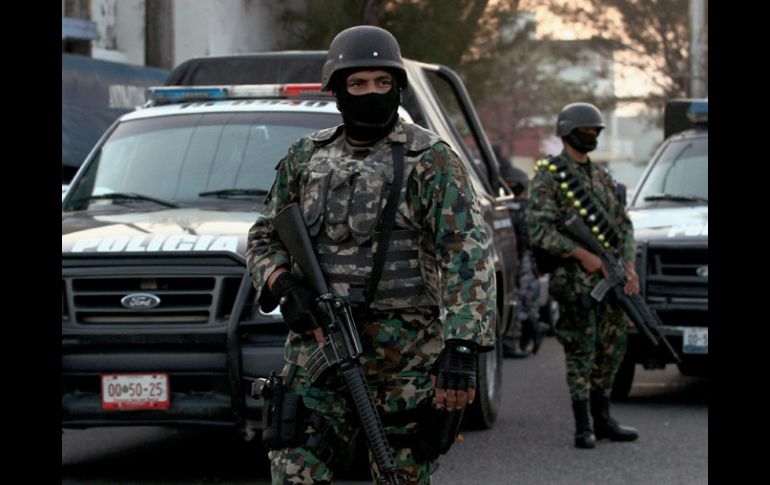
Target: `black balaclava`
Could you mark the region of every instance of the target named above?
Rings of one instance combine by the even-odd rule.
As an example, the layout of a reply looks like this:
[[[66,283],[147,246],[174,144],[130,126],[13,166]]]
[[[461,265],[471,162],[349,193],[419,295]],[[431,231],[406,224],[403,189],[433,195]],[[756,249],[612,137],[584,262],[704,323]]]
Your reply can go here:
[[[597,135],[581,132],[576,129],[562,139],[580,153],[587,153],[596,149],[598,141],[598,133]]]
[[[354,140],[363,141],[379,140],[389,133],[398,119],[398,109],[400,102],[400,89],[397,77],[394,72],[386,69],[393,77],[393,83],[390,90],[385,94],[371,93],[357,96],[351,94],[347,91],[346,84],[347,77],[352,73],[362,69],[353,69],[339,72],[335,80],[333,89],[337,99],[337,106],[342,115],[347,135]]]

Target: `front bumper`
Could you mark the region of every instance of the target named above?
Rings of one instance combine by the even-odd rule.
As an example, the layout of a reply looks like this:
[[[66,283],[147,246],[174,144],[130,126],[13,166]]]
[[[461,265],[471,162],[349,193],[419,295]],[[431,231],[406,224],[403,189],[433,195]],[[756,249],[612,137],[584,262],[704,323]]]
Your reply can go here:
[[[255,291],[242,263],[228,259],[214,259],[186,258],[176,261],[168,257],[139,262],[113,256],[108,259],[92,257],[63,262],[61,375],[62,427],[73,428],[119,425],[181,425],[226,426],[252,431],[261,425],[261,401],[250,398],[251,382],[283,367],[283,350],[287,329],[280,317],[261,314],[255,308]],[[137,374],[164,373],[169,377],[170,407],[164,410],[106,410],[102,408],[101,379],[102,374]],[[161,306],[153,311],[126,309],[120,306],[120,295],[138,292],[140,285],[154,284],[153,291],[170,303],[168,309]]]
[[[224,345],[216,346],[210,342],[187,347],[164,346],[156,336],[154,344],[139,347],[115,345],[121,338],[113,339],[113,348],[77,345],[72,337],[67,337],[62,348],[62,426],[73,428],[118,425],[183,425],[226,426],[258,428],[261,422],[262,401],[250,397],[250,383],[258,377],[266,377],[273,371],[279,371],[283,364],[283,341],[280,337],[262,338],[263,342],[242,344],[237,363],[230,363]],[[101,374],[168,373],[170,392],[170,407],[165,410],[143,410],[121,411],[102,409],[101,392]],[[240,385],[232,385],[230,365],[239,365],[235,371]]]

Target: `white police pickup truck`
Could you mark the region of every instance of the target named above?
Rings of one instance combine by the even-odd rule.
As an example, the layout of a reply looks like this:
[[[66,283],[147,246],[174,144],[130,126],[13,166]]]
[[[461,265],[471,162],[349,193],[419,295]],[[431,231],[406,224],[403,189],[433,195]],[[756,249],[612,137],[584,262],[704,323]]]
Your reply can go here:
[[[320,92],[320,84],[273,84],[269,85],[166,86],[152,89],[152,99],[146,107],[122,116],[106,132],[76,174],[62,202],[62,426],[68,428],[119,425],[188,425],[233,427],[250,439],[261,426],[261,402],[250,397],[250,383],[281,367],[287,330],[280,313],[262,314],[245,265],[246,238],[275,176],[275,166],[295,140],[313,131],[342,123],[334,98]],[[512,314],[515,239],[505,205],[494,194],[502,190],[490,148],[462,86],[446,86],[444,93],[459,92],[454,119],[471,116],[464,133],[472,135],[477,144],[472,150],[447,115],[448,110],[426,85],[439,82],[444,68],[406,60],[410,78],[411,111],[403,110],[401,116],[441,133],[468,165],[494,238],[501,333]],[[479,396],[469,414],[478,427],[490,427],[498,414],[501,391],[502,350],[480,355]],[[259,59],[244,58],[253,63],[247,72],[261,72]],[[205,58],[196,61],[198,68],[210,65]],[[325,53],[315,55],[322,63]]]
[[[683,360],[678,369],[684,374],[707,374],[709,325],[708,318],[708,101],[689,100],[672,100],[667,103],[664,126],[665,140],[656,152],[637,186],[629,208],[638,247],[637,266],[642,293],[651,309],[657,313],[663,323],[662,331]],[[631,390],[636,364],[642,364],[645,369],[662,368],[674,361],[664,348],[652,349],[642,334],[631,328],[628,349],[615,381],[612,397],[625,398]]]
[[[303,86],[260,86],[252,89],[240,87],[154,89],[152,106],[122,116],[106,134],[75,177],[62,203],[62,425],[69,428],[106,425],[163,424],[239,425],[249,436],[255,428],[254,415],[260,404],[249,397],[247,376],[263,376],[281,367],[286,331],[280,313],[264,314],[258,309],[245,267],[246,236],[274,179],[274,167],[295,140],[310,132],[341,122],[333,100],[301,99],[289,91]]]

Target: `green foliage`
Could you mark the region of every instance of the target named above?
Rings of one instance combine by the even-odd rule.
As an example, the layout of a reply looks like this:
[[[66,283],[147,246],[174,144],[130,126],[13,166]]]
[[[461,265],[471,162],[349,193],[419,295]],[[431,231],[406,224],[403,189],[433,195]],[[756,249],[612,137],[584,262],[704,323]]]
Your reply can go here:
[[[490,39],[500,24],[515,13],[518,0],[501,0],[489,6],[489,0],[326,0],[322,2],[309,1],[300,5],[265,3],[275,11],[280,22],[289,35],[287,40],[280,48],[325,50],[338,32],[351,26],[363,24],[378,25],[390,31],[399,41],[402,53],[406,57],[428,62],[440,63],[456,69],[461,67],[464,58]]]

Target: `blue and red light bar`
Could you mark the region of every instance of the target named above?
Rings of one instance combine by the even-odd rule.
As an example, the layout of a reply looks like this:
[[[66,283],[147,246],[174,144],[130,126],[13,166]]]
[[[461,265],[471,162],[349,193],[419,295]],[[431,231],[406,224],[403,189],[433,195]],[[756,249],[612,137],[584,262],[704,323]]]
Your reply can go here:
[[[150,99],[154,105],[171,103],[234,99],[265,98],[314,98],[331,96],[331,91],[321,91],[321,83],[297,83],[291,84],[234,85],[224,86],[172,86],[152,87],[148,89]]]

